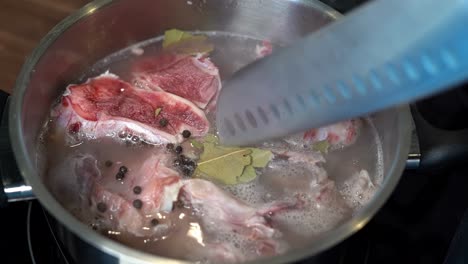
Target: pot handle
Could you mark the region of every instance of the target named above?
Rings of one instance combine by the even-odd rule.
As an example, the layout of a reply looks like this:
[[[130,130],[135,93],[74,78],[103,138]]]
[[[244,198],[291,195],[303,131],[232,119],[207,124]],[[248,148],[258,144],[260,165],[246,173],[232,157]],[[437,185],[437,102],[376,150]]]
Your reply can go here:
[[[0,136],[0,207],[6,206],[10,202],[34,199],[34,197],[31,186],[25,184],[17,166],[11,146],[8,125],[8,117],[9,95],[6,93],[0,90],[0,106],[4,106],[1,113]]]
[[[437,127],[433,124],[435,120],[430,121],[422,113],[421,109],[427,109],[439,116],[439,120],[442,119],[451,120],[447,117],[455,117],[462,119],[468,112],[468,106],[467,102],[458,102],[463,100],[462,93],[468,95],[468,90],[462,90],[463,88],[459,88],[448,92],[419,102],[411,105],[411,110],[416,129],[418,135],[420,152],[421,153],[419,169],[426,170],[443,170],[465,165],[468,160],[468,126],[465,124],[458,128],[454,127],[446,128]],[[458,105],[455,112],[453,105]]]

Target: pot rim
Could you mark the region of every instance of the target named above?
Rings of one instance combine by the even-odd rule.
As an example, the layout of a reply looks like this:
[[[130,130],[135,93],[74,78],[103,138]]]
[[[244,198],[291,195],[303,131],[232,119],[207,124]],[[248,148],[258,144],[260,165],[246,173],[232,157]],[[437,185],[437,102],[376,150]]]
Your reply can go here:
[[[34,68],[42,56],[61,34],[77,22],[119,0],[96,0],[86,5],[63,20],[58,24],[43,38],[23,65],[15,85],[9,110],[9,129],[12,146],[20,172],[28,185],[32,186],[34,193],[42,205],[62,224],[80,238],[96,248],[120,259],[132,263],[153,263],[160,261],[167,263],[187,263],[186,261],[171,259],[143,252],[124,245],[99,234],[77,219],[59,204],[41,181],[33,162],[30,158],[23,138],[22,117],[23,100]],[[282,255],[251,261],[257,263],[283,263],[301,259],[307,256],[311,256],[323,251],[339,243],[361,229],[383,205],[394,189],[399,180],[404,168],[404,162],[409,151],[411,128],[411,119],[408,105],[395,108],[401,123],[406,125],[399,126],[398,136],[401,137],[397,152],[399,159],[394,159],[390,169],[381,189],[372,202],[352,218],[338,227],[324,233],[324,237],[304,248],[294,250]],[[341,18],[341,14],[330,7],[316,0],[289,0],[317,9],[334,20]]]

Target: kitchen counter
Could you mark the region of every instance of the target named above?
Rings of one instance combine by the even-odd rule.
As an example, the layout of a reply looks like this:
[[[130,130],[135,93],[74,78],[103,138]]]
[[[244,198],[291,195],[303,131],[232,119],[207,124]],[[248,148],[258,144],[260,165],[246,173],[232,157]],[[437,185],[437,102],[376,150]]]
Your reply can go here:
[[[0,7],[0,87],[5,91],[11,93],[14,83],[22,65],[27,57],[32,51],[42,37],[46,35],[49,30],[64,18],[75,10],[91,1],[89,0],[0,0]]]

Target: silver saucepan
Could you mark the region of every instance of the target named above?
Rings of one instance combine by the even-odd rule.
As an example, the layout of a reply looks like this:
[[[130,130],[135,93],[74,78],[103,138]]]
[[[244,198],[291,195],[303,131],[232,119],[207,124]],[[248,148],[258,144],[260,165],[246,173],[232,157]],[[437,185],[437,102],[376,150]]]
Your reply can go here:
[[[9,132],[12,149],[25,184],[12,185],[11,175],[3,175],[6,194],[2,197],[12,201],[31,197],[32,193],[56,220],[55,229],[77,263],[175,263],[180,261],[147,254],[120,244],[95,232],[72,216],[49,192],[39,176],[40,168],[36,165],[37,155],[36,141],[51,105],[67,84],[97,61],[105,56],[130,45],[162,34],[168,28],[179,28],[187,30],[224,31],[270,40],[274,43],[287,43],[315,30],[340,17],[339,13],[315,0],[122,0],[118,1],[98,0],[84,7],[60,23],[47,34],[25,63],[18,78],[9,109]],[[373,114],[372,118],[382,142],[383,152],[384,179],[382,187],[367,207],[355,214],[352,218],[326,233],[314,242],[275,258],[260,260],[265,263],[281,263],[293,261],[317,254],[335,245],[363,227],[386,201],[396,186],[404,168],[409,152],[412,127],[411,112],[407,105]]]

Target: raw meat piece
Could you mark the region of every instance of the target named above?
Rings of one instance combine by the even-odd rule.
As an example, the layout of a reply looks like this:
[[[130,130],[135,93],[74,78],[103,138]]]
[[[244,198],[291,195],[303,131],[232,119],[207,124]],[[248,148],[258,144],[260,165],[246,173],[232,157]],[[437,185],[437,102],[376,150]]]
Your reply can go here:
[[[285,250],[280,243],[275,238],[281,235],[278,231],[273,228],[268,221],[274,214],[284,210],[297,208],[301,205],[297,202],[293,203],[281,202],[270,204],[260,209],[252,207],[236,199],[209,181],[198,179],[194,179],[185,181],[182,191],[182,196],[184,200],[197,210],[201,212],[202,220],[205,224],[205,228],[210,229],[217,233],[220,232],[233,232],[241,235],[255,243],[256,249],[258,255],[271,255],[281,253]]]
[[[59,105],[54,109],[53,114],[60,126],[68,129],[71,134],[77,134],[92,138],[97,138],[105,136],[115,136],[119,133],[123,132],[137,136],[150,143],[180,142],[182,138],[181,134],[183,130],[190,130],[193,136],[203,136],[208,132],[209,123],[203,112],[190,102],[178,96],[165,92],[136,89],[129,84],[121,80],[116,75],[106,74],[89,80],[85,83],[80,85],[70,85],[64,94]],[[165,126],[161,125],[161,119],[166,119],[169,123]],[[162,110],[156,115],[157,108]]]
[[[368,204],[372,198],[378,187],[374,185],[367,170],[361,170],[353,174],[350,178],[345,181],[341,192],[347,203],[350,207],[354,208],[358,208],[364,206]]]
[[[360,130],[361,122],[358,118],[350,120],[323,127],[316,129],[312,129],[304,133],[303,136],[304,141],[312,143],[327,140],[329,144],[333,147],[337,147],[346,146],[352,145],[356,140],[358,136]]]
[[[262,41],[260,45],[256,45],[256,54],[257,58],[262,58],[271,54],[273,50],[273,48],[271,42],[265,40],[263,41]]]
[[[135,78],[133,82],[136,86],[144,89],[157,90],[162,90],[179,96],[191,101],[199,107],[204,109],[210,101],[217,93],[221,88],[221,83],[218,70],[215,65],[211,62],[209,58],[201,56],[194,57],[186,55],[164,54],[157,57],[139,61],[133,70]]]
[[[229,243],[216,242],[210,243],[204,242],[204,247],[189,253],[188,259],[196,263],[216,263],[221,264],[240,263],[246,260],[244,254],[241,250],[237,248],[233,245]]]
[[[166,167],[164,164],[168,162],[168,156],[162,153],[152,155],[140,166],[129,167],[127,172],[123,180],[117,180],[114,173],[103,174],[97,166],[97,162],[95,158],[91,156],[78,157],[75,162],[75,171],[80,189],[80,196],[83,202],[82,206],[83,212],[92,212],[100,217],[100,223],[104,229],[108,229],[117,232],[127,232],[137,236],[148,236],[156,233],[162,227],[154,228],[150,223],[151,219],[160,211],[168,212],[172,210],[173,202],[176,201],[182,184],[178,173]],[[142,203],[140,210],[134,206],[134,200],[139,199]],[[140,194],[135,194],[132,189],[136,186],[140,186],[142,190]],[[102,210],[103,206],[107,209]]]
[[[322,154],[318,152],[304,151],[295,151],[285,150],[274,148],[270,149],[269,150],[278,158],[285,159],[293,163],[309,163],[314,165],[320,162],[325,162],[325,160]]]
[[[323,155],[318,152],[304,151],[303,152],[286,150],[272,149],[272,151],[275,155],[275,157],[269,164],[267,168],[263,173],[268,174],[268,180],[263,184],[268,184],[272,189],[289,196],[294,193],[310,192],[309,184],[313,183],[318,183],[322,182],[328,178],[326,170],[319,164],[325,162]]]

